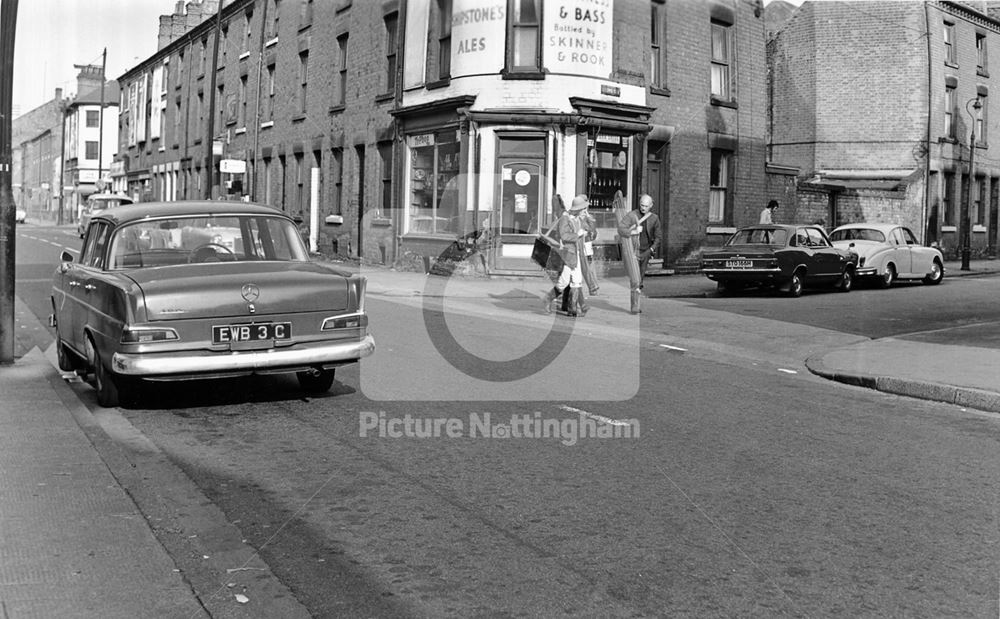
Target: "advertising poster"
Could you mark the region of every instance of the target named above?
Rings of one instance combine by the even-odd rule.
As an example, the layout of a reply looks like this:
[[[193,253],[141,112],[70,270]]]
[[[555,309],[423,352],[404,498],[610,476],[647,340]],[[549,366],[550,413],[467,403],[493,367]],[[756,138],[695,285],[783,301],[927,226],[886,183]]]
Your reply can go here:
[[[506,0],[454,0],[453,9],[451,45],[451,77],[458,77],[477,74],[495,74],[500,72],[504,65],[506,26]]]
[[[614,0],[561,0],[557,2],[543,2],[544,12],[544,44],[543,60],[545,68],[552,73],[608,78],[612,71],[613,30],[612,19]]]

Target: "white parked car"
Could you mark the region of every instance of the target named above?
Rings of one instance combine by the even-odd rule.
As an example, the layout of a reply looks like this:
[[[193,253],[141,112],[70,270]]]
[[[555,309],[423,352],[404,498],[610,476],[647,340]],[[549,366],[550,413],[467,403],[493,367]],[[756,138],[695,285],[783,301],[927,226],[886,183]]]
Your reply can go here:
[[[26,223],[27,213],[25,209],[18,207],[15,213],[15,223]]]
[[[922,246],[918,243],[914,234],[906,227],[893,224],[848,224],[835,229],[830,236],[834,246],[845,249],[852,248],[859,256],[859,261],[855,274],[856,278],[867,279],[875,278],[880,287],[887,288],[898,279],[922,279],[924,283],[932,285],[940,283],[944,276],[944,257],[938,248]]]

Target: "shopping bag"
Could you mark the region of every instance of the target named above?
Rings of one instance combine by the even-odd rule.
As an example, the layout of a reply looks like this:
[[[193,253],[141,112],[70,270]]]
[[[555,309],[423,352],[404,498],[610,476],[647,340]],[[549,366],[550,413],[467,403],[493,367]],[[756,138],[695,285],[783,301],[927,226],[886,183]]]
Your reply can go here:
[[[546,270],[555,271],[562,271],[563,261],[556,248],[553,247],[554,242],[550,237],[544,236],[539,236],[534,240],[534,244],[532,252],[532,260],[542,268]]]

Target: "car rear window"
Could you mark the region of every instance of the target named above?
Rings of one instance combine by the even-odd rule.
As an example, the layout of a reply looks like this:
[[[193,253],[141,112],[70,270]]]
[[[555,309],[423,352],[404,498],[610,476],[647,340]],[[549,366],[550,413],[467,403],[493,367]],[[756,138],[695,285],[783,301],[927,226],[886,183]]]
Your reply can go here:
[[[762,245],[783,246],[786,244],[787,234],[786,230],[782,229],[764,228],[741,229],[731,237],[726,245]]]
[[[859,240],[864,241],[885,242],[885,235],[880,231],[874,229],[852,228],[835,230],[831,235],[831,241],[855,241]]]
[[[112,240],[109,269],[124,269],[210,262],[259,261],[307,261],[308,255],[296,226],[287,219],[277,217],[248,215],[227,215],[206,217],[182,217],[139,221],[124,225],[117,230]]]

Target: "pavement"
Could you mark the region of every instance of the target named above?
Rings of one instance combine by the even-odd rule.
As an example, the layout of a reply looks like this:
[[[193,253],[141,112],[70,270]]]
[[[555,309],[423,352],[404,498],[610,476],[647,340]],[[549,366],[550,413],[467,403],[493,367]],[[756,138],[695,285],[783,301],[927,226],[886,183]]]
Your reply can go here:
[[[258,617],[307,615],[250,549],[235,541],[223,553],[232,569],[217,566],[223,580],[214,594],[194,581],[157,535],[135,500],[145,489],[117,475],[107,443],[114,441],[130,463],[156,447],[108,430],[82,403],[53,364],[52,350],[40,351],[33,342],[45,341],[46,331],[19,297],[15,299],[15,363],[0,366],[0,515],[0,619],[28,617]],[[888,338],[876,340],[756,318],[744,318],[727,331],[725,322],[681,299],[714,295],[714,285],[701,274],[648,277],[640,326],[643,339],[677,350],[692,343],[757,360],[780,357],[765,342],[792,339],[800,329],[814,348],[801,345],[793,350],[807,369],[820,377],[897,394],[1000,413],[1000,350],[966,345],[936,344]],[[343,265],[367,275],[369,295],[396,302],[421,303],[428,297],[446,298],[448,306],[493,317],[507,310],[511,320],[552,324],[552,318],[541,312],[539,298],[548,281],[540,278],[445,277],[398,271],[380,266]],[[628,314],[628,293],[612,271],[584,321],[590,335],[613,338]],[[976,260],[966,272],[956,263],[946,263],[946,278],[1000,274],[1000,260]],[[226,574],[249,569],[262,571],[251,585],[270,593],[249,600]],[[741,350],[725,346],[734,329],[740,329]]]

